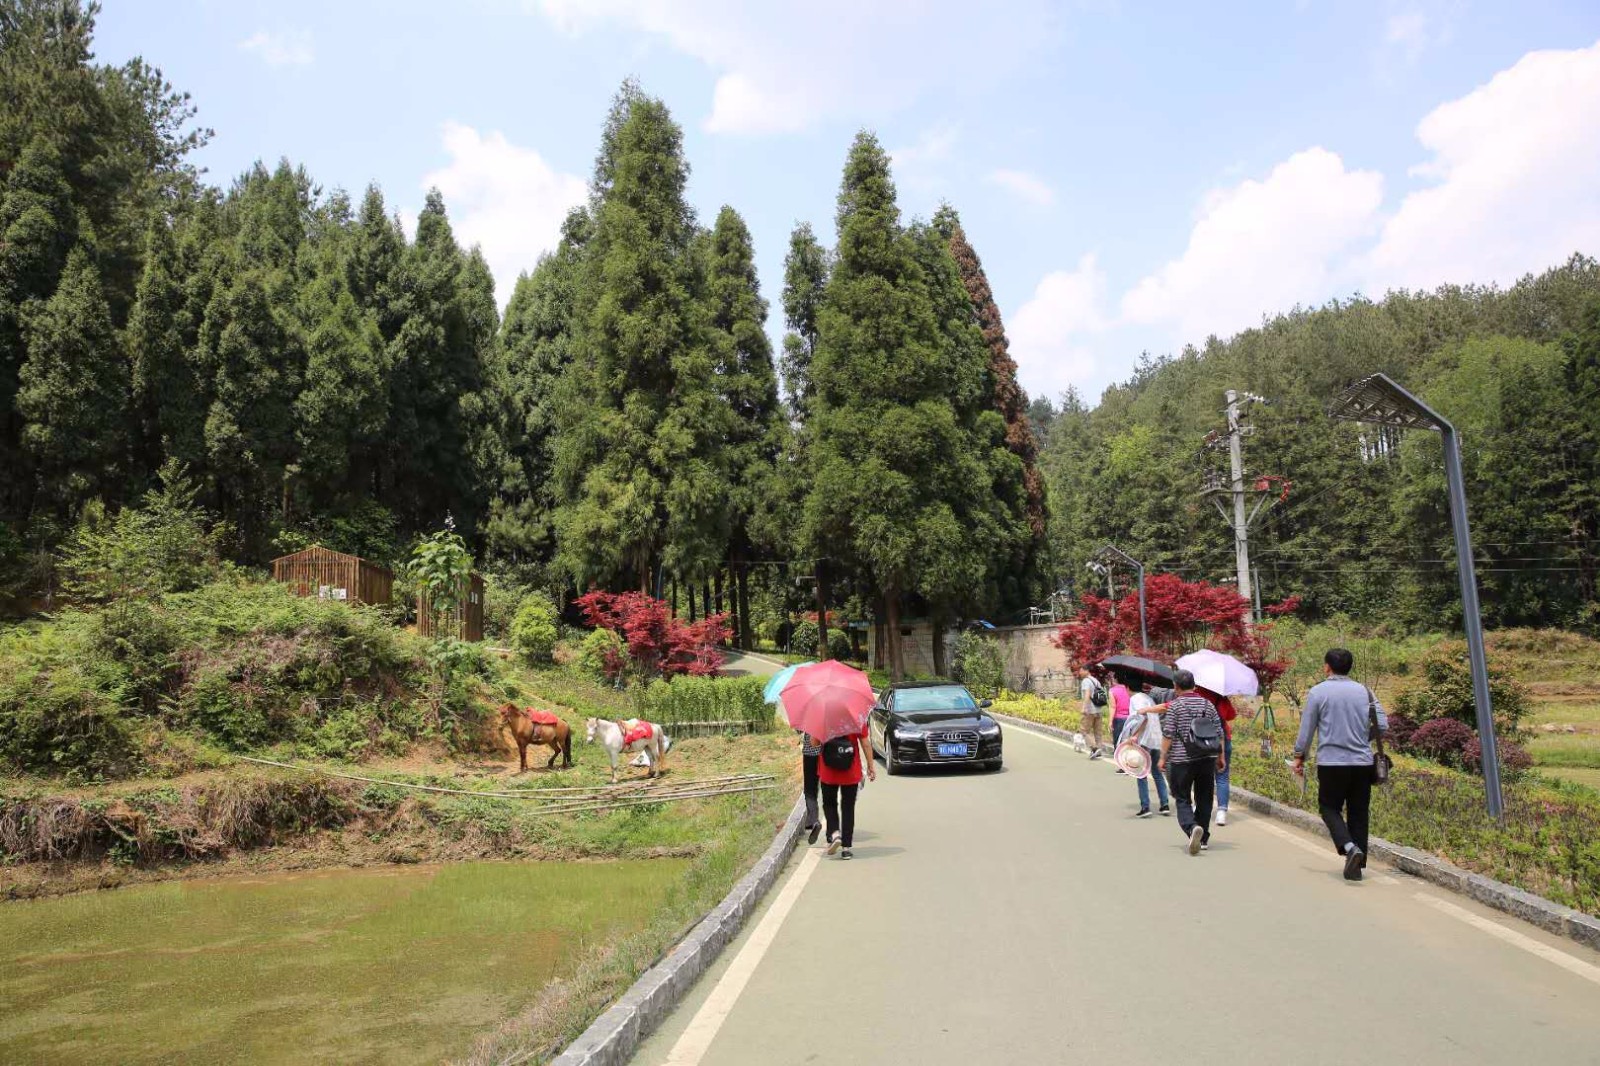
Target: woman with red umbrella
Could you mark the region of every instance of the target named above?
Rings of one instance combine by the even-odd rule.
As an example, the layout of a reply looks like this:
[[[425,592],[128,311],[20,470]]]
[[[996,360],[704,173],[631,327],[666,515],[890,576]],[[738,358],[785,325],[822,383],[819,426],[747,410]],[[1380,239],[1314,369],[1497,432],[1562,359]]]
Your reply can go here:
[[[876,696],[865,673],[832,660],[798,669],[779,694],[789,725],[814,737],[828,738],[822,742],[818,768],[828,840],[827,854],[841,853],[843,859],[852,858],[855,805],[863,774],[875,781],[875,768],[867,721]]]

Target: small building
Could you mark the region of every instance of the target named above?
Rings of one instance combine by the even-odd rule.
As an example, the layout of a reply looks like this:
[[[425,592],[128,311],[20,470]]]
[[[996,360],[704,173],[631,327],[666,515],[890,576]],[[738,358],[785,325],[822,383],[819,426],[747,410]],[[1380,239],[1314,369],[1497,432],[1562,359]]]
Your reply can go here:
[[[429,637],[450,637],[475,642],[483,640],[485,595],[483,578],[474,570],[470,575],[467,596],[452,612],[436,617],[422,595],[417,598],[417,633]]]
[[[1060,628],[1056,623],[994,627],[984,634],[999,642],[1005,659],[1003,682],[1008,690],[1052,697],[1071,689],[1075,683],[1066,652],[1052,642]],[[903,620],[901,628],[901,649],[908,675],[931,677],[934,673],[933,643],[936,638],[931,620],[914,618]],[[881,667],[886,665],[887,649],[879,644],[880,627],[872,627],[869,644],[872,665]],[[953,628],[938,636],[945,642],[945,663],[953,662],[957,631]]]
[[[296,595],[372,605],[387,605],[392,599],[394,576],[389,569],[359,557],[314,545],[301,551],[275,559],[272,564],[273,581],[288,585]]]

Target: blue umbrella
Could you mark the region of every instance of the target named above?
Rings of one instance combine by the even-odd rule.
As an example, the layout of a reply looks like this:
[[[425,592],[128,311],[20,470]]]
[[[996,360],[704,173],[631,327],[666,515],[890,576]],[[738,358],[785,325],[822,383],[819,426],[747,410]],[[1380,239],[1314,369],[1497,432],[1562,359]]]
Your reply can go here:
[[[812,665],[810,661],[787,666],[772,677],[763,688],[765,703],[774,704],[779,702],[781,692],[801,666]]]

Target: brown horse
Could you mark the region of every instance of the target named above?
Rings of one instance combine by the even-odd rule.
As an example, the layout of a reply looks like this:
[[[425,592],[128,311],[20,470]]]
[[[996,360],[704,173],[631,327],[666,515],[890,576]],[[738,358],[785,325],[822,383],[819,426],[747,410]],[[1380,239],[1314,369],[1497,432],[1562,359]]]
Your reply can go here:
[[[503,724],[511,730],[519,750],[520,772],[527,772],[527,750],[530,745],[541,745],[550,747],[552,753],[546,765],[546,769],[553,769],[557,756],[564,756],[563,769],[571,767],[572,740],[569,725],[558,717],[554,724],[537,723],[531,720],[527,712],[510,703],[505,703],[500,711]]]

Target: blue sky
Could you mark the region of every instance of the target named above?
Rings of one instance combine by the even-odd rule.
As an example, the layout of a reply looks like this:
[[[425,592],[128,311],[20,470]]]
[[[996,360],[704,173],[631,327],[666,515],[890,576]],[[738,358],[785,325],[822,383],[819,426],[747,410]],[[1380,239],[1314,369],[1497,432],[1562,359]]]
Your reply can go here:
[[[429,184],[442,188],[460,239],[482,245],[506,299],[515,276],[554,242],[560,217],[582,196],[608,101],[628,74],[667,102],[684,128],[693,203],[707,222],[728,202],[751,223],[774,334],[780,333],[781,260],[792,224],[807,219],[829,240],[840,168],[855,130],[873,128],[893,154],[903,213],[927,217],[946,198],[959,209],[1002,307],[1025,387],[1052,397],[1071,384],[1090,399],[1128,374],[1142,351],[1163,353],[1256,324],[1263,314],[1353,293],[1456,282],[1509,282],[1580,252],[1600,255],[1600,4],[1423,0],[1206,4],[1014,0],[813,0],[805,5],[705,0],[275,0],[106,0],[97,51],[108,62],[142,54],[195,99],[216,137],[197,159],[222,184],[258,159],[303,163],[322,185],[358,191],[375,180],[401,215],[413,216]]]

